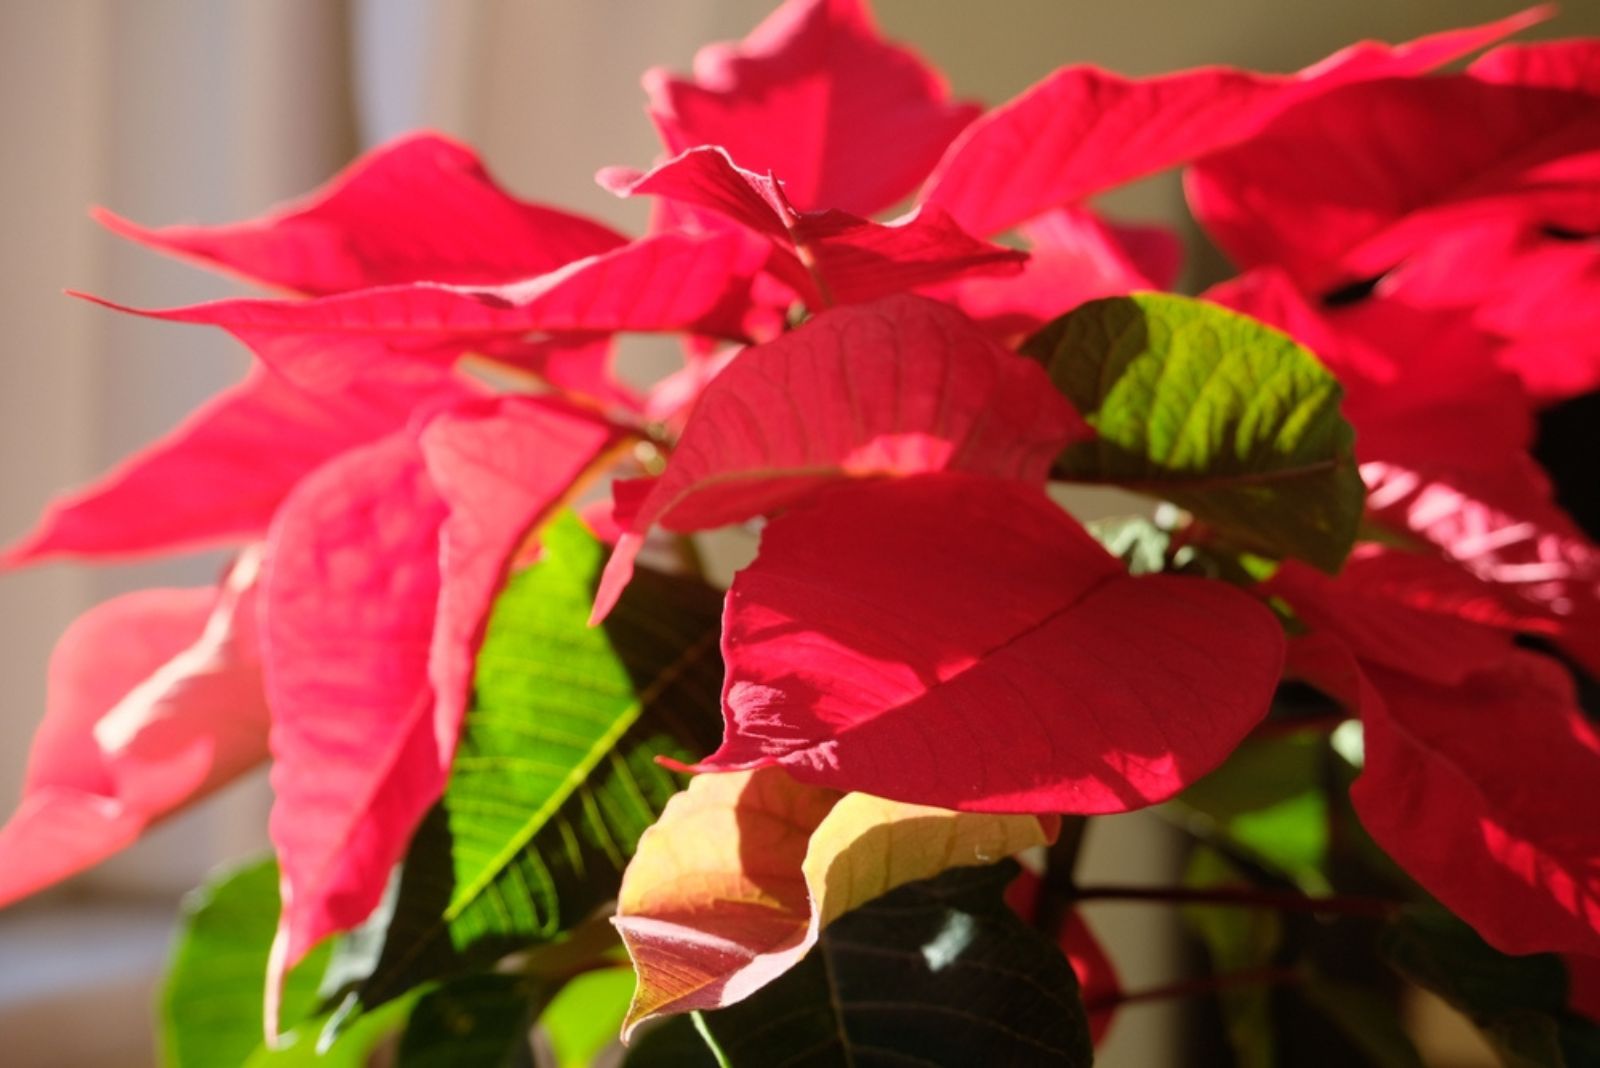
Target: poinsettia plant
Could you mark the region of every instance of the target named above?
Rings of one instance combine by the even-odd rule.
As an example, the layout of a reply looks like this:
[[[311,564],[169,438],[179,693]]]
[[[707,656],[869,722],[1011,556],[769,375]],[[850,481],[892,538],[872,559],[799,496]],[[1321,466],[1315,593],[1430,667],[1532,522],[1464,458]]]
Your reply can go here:
[[[958,100],[919,56],[881,36],[862,0],[788,0],[742,42],[704,49],[691,77],[652,71],[644,83],[663,154],[649,170],[605,169],[600,185],[657,206],[642,237],[506,193],[468,148],[425,132],[377,149],[308,198],[243,224],[148,228],[102,212],[116,234],[279,292],[139,314],[225,328],[253,352],[255,368],[167,436],[53,507],[3,560],[112,559],[230,545],[238,552],[215,588],[141,590],[94,608],[60,639],[22,804],[0,833],[0,902],[15,901],[86,868],[259,763],[271,763],[273,857],[223,876],[190,899],[163,999],[165,1056],[172,1065],[363,1063],[382,1047],[404,1064],[587,1064],[621,1036],[626,1065],[1086,1064],[1122,1003],[1212,991],[1241,1064],[1419,1064],[1394,1005],[1402,981],[1451,1001],[1516,1065],[1600,1064],[1600,737],[1583,702],[1600,672],[1600,551],[1531,453],[1541,412],[1600,387],[1600,43],[1502,44],[1548,10],[1395,45],[1360,43],[1292,76],[1211,67],[1141,80],[1071,65],[989,111]],[[1184,906],[1212,970],[1160,990],[1124,990],[1079,905],[1116,898]],[[1096,886],[1074,871],[1092,817],[1153,807],[1194,839],[1183,886]],[[1110,221],[1091,202],[1116,186],[1180,166],[1193,215],[1243,273],[1194,297],[1172,294],[1184,250],[1166,228]],[[655,383],[625,383],[610,369],[613,340],[636,331],[681,338],[682,369]],[[722,591],[704,577],[696,535],[735,524],[759,533],[759,551]],[[1070,512],[1072,484],[1122,487],[1151,506],[1086,526]]]

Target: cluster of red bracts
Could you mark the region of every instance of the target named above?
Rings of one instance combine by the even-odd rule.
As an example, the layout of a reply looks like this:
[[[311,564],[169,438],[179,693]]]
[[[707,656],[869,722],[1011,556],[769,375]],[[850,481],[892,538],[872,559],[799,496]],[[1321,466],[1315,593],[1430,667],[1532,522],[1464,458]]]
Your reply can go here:
[[[916,56],[881,39],[859,0],[791,0],[740,45],[706,50],[692,80],[650,76],[650,109],[670,158],[647,173],[603,171],[600,184],[620,195],[660,198],[655,228],[635,240],[579,216],[511,198],[464,147],[424,134],[376,150],[311,198],[251,223],[147,230],[106,214],[108,227],[141,243],[293,294],[140,314],[225,328],[252,350],[258,367],[162,440],[56,506],[5,562],[246,546],[217,591],[145,590],[94,609],[61,640],[22,807],[0,834],[0,902],[32,893],[117,851],[162,817],[270,757],[284,906],[276,967],[366,918],[449,771],[485,615],[508,569],[532,562],[540,523],[653,439],[670,454],[659,477],[617,482],[614,513],[594,520],[617,544],[595,607],[604,616],[652,528],[686,533],[767,516],[760,555],[729,590],[724,630],[726,739],[699,772],[783,768],[800,784],[971,813],[1107,813],[1163,801],[1218,765],[1264,716],[1285,670],[1346,703],[1365,723],[1365,767],[1353,797],[1367,829],[1410,874],[1502,951],[1600,952],[1600,746],[1561,663],[1514,643],[1529,633],[1600,673],[1600,551],[1559,510],[1528,451],[1537,406],[1600,386],[1600,46],[1588,43],[1496,47],[1459,74],[1423,75],[1538,20],[1538,13],[1394,46],[1360,44],[1293,76],[1210,68],[1139,81],[1069,66],[989,112],[957,101]],[[1181,249],[1164,230],[1108,223],[1086,201],[1115,186],[1180,165],[1197,218],[1246,273],[1206,295],[1285,330],[1314,350],[1343,382],[1367,485],[1370,537],[1333,578],[1288,561],[1260,588],[1166,575],[1133,577],[1044,493],[1053,459],[1088,428],[1015,341],[1087,298],[1172,285]],[[637,330],[685,337],[686,368],[641,396],[609,373],[610,339]],[[493,392],[459,366],[469,354],[527,390]],[[1269,602],[1291,609],[1304,634],[1287,643]],[[872,218],[911,197],[914,208],[890,222]],[[990,241],[1015,229],[1027,253]]]

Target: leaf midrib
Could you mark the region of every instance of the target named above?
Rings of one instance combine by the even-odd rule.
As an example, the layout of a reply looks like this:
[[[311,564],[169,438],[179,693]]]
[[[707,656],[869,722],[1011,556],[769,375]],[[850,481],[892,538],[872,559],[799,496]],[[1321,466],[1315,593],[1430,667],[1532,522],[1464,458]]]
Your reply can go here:
[[[459,891],[442,915],[442,926],[453,923],[488,890],[513,861],[589,779],[594,770],[613,749],[622,736],[636,724],[645,710],[688,666],[701,658],[720,633],[720,627],[712,626],[662,670],[601,735],[540,807],[531,814],[519,831],[508,839],[506,844],[483,869],[483,873]]]

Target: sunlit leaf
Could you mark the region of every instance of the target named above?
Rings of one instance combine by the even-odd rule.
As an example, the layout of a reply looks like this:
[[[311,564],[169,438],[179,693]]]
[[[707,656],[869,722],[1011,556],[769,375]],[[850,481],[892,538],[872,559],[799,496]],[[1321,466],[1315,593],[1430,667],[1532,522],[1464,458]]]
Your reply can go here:
[[[1328,803],[1321,786],[1327,742],[1319,732],[1308,732],[1246,742],[1217,770],[1182,793],[1172,804],[1188,820],[1202,820],[1205,830],[1296,880],[1308,893],[1329,893],[1326,865],[1329,846]]]
[[[555,1057],[555,1068],[589,1068],[600,1052],[618,1041],[625,1015],[634,992],[635,978],[631,967],[597,969],[580,975],[564,985],[539,1016],[539,1026]]]
[[[1097,438],[1069,446],[1057,467],[1069,479],[1120,485],[1171,501],[1248,546],[1278,555],[1295,555],[1335,572],[1353,543],[1365,493],[1354,463],[1352,430],[1339,413],[1341,387],[1313,355],[1285,336],[1250,319],[1206,303],[1174,296],[1146,294],[1090,302],[1049,326],[1029,342],[1025,350],[1046,364],[1053,380],[1097,431]]]
[[[1056,821],[1032,816],[959,813],[800,784],[778,767],[755,771],[699,775],[644,836],[623,880],[616,922],[634,962],[640,981],[626,1025],[628,1032],[652,1017],[731,1004],[766,986],[811,952],[823,928],[843,913],[893,889],[953,867],[987,864],[1051,840]]]
[[[511,951],[556,938],[612,897],[638,838],[678,787],[677,777],[653,762],[657,754],[682,758],[715,738],[720,669],[716,643],[721,600],[707,586],[646,571],[601,629],[585,624],[605,549],[567,515],[544,530],[544,553],[538,564],[513,576],[494,607],[478,658],[476,684],[454,767],[442,800],[424,822],[409,853],[377,966],[359,993],[364,1005],[378,1004],[423,980],[485,964]]]
[[[244,1063],[263,1042],[263,1004],[269,952],[276,928],[279,905],[279,871],[271,859],[246,865],[222,875],[187,896],[183,901],[181,927],[160,1000],[163,1053],[170,1068],[207,1068]],[[311,954],[285,980],[280,1019],[291,1027],[314,1012],[320,976],[328,954],[325,947]]]

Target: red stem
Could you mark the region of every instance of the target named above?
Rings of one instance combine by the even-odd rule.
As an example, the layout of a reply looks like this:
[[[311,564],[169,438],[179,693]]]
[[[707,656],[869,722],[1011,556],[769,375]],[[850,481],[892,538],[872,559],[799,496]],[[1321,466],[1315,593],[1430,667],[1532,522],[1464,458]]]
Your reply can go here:
[[[1339,896],[1310,896],[1298,892],[1236,887],[1223,887],[1206,889],[1117,885],[1078,887],[1074,896],[1080,902],[1092,900],[1111,900],[1210,905],[1383,918],[1392,915],[1399,906],[1396,902],[1375,898]]]

